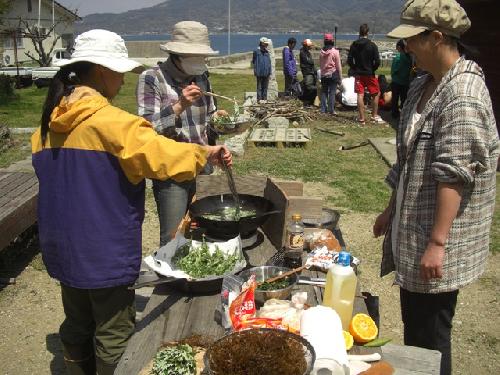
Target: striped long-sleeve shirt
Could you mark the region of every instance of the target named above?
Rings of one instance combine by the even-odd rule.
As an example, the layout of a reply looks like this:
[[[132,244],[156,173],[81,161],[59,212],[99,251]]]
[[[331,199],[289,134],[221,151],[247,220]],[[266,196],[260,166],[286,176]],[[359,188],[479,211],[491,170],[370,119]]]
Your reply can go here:
[[[202,96],[177,117],[171,107],[178,101],[182,91],[182,85],[176,82],[164,72],[160,65],[147,70],[140,75],[137,87],[137,92],[138,114],[151,122],[158,133],[179,141],[199,144],[203,145],[207,145],[207,135],[206,128],[210,119],[210,115],[216,111],[216,108],[212,97],[208,96]],[[204,75],[195,77],[194,82],[204,91],[210,91],[208,79]]]
[[[496,171],[499,152],[499,140],[489,94],[482,71],[476,63],[460,58],[443,78],[427,103],[410,137],[403,137],[417,103],[420,99],[430,78],[427,74],[417,78],[413,81],[401,115],[397,137],[397,160],[386,179],[392,189],[397,189],[399,178],[403,176],[403,196],[398,227],[396,249],[392,248],[392,228],[388,229],[384,242],[381,274],[385,275],[391,271],[396,270],[395,283],[411,292],[438,293],[459,289],[477,279],[484,271],[489,250],[490,231],[496,195]],[[428,243],[434,223],[437,199],[437,187],[439,183],[461,184],[463,188],[461,201],[457,216],[453,221],[445,246],[445,254],[442,279],[423,280],[420,276],[420,261]]]

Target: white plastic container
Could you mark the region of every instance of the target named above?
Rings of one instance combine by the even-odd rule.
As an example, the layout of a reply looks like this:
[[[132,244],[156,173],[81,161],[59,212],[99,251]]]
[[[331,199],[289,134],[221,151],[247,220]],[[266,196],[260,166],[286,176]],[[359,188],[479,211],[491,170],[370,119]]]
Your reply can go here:
[[[333,309],[323,306],[315,306],[303,311],[301,319],[301,336],[308,340],[314,348],[316,355],[316,359],[311,375],[349,375],[348,364],[348,360],[339,316]]]
[[[338,259],[338,263],[333,265],[327,273],[325,291],[323,297],[323,305],[333,308],[338,314],[341,320],[343,330],[348,331],[350,322],[352,318],[353,306],[356,290],[357,282],[357,278],[351,266],[350,268],[350,254],[346,252],[341,252]]]

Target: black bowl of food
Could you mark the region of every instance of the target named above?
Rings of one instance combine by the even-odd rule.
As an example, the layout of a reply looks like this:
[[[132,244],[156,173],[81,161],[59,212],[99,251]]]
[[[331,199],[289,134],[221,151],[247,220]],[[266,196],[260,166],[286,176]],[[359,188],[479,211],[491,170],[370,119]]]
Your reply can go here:
[[[222,338],[210,345],[204,357],[205,373],[212,375],[302,375],[311,373],[315,360],[315,350],[307,340],[300,336],[283,330],[260,328],[234,332]]]

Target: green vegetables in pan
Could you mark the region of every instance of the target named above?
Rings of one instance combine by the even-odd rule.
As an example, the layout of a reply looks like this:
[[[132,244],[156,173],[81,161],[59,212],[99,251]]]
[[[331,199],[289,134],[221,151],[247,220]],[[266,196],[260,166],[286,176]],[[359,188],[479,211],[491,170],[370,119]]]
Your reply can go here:
[[[236,221],[242,218],[250,217],[256,215],[256,210],[239,208],[239,216],[237,212],[237,207],[224,207],[223,209],[209,213],[203,214],[202,217],[209,220],[222,221]]]
[[[283,289],[289,286],[290,284],[290,280],[289,278],[285,278],[270,283],[266,282],[262,283],[263,284],[258,285],[257,289],[263,291],[265,291]]]
[[[223,275],[234,268],[237,262],[240,258],[238,254],[232,255],[226,254],[216,246],[214,252],[210,253],[207,243],[203,241],[201,247],[193,247],[191,242],[190,242],[178,249],[173,259],[173,263],[180,269],[189,275],[194,278],[202,278],[211,275]]]

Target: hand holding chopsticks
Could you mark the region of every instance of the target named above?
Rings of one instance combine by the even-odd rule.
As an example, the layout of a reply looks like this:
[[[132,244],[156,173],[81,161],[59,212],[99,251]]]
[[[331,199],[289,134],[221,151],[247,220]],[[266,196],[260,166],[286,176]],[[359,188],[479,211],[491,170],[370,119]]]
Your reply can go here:
[[[219,145],[215,146],[206,146],[207,152],[208,153],[207,158],[212,164],[221,166],[222,167],[226,166],[231,167],[232,165],[232,155],[228,148],[224,145]]]

